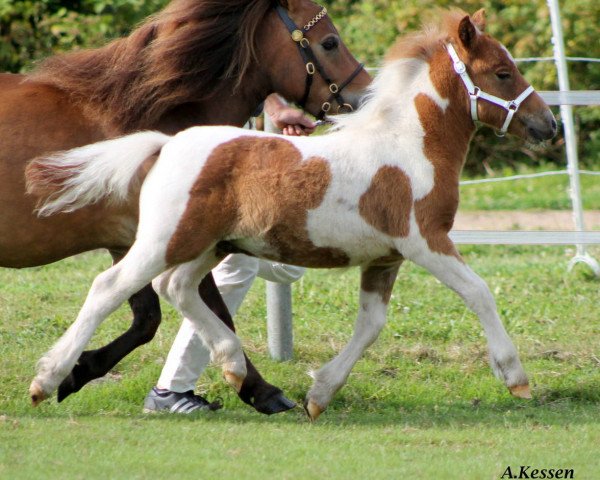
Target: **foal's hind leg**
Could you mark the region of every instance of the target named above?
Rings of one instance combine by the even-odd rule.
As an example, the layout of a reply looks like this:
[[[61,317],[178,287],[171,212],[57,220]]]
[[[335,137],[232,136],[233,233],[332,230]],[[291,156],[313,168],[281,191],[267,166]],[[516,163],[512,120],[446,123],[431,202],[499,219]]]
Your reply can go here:
[[[387,306],[389,301],[393,284],[395,280],[400,263],[388,266],[371,266],[363,269],[361,277],[361,285],[358,316],[356,321],[353,335],[350,341],[336,357],[312,375],[314,379],[313,385],[306,397],[305,408],[311,420],[315,420],[326,408],[335,393],[344,385],[351,370],[355,364],[361,357],[367,347],[371,345],[377,338],[386,321]]]
[[[161,312],[158,297],[149,283],[129,298],[128,300],[134,316],[131,326],[127,331],[107,345],[95,350],[84,351],[79,358],[74,368],[58,387],[57,399],[60,403],[69,395],[78,391],[91,380],[102,377],[107,373],[122,359],[135,349],[151,340],[154,336],[161,322]],[[122,255],[111,251],[115,264],[122,258]]]
[[[30,387],[30,393],[34,406],[38,403],[49,396],[74,367],[77,360],[98,326],[107,316],[115,310],[129,297],[149,282],[166,268],[161,252],[154,252],[154,257],[151,256],[152,248],[145,248],[136,244],[122,261],[97,276],[94,281],[82,308],[76,320],[49,352],[42,357],[38,364],[38,373]]]
[[[405,256],[430,271],[435,277],[460,295],[471,310],[478,315],[488,341],[490,361],[491,366],[496,376],[502,380],[514,396],[525,398],[531,398],[528,379],[523,369],[516,349],[505,329],[498,315],[494,298],[486,283],[464,263],[448,237],[444,236],[436,243],[449,246],[453,251],[454,255],[448,255],[431,252],[426,245]]]
[[[222,365],[224,377],[239,393],[246,375],[246,360],[241,347],[241,342],[234,332],[221,321],[198,295],[197,286],[200,281],[220,260],[211,252],[206,252],[200,257],[194,261],[180,265],[169,270],[158,277],[153,282],[153,287],[192,323],[200,337],[211,353],[212,362]]]

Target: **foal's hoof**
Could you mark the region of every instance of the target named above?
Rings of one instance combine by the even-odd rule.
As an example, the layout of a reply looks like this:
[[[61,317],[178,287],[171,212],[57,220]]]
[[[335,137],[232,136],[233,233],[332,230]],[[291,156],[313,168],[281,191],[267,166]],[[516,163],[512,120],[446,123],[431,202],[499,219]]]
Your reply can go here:
[[[526,385],[517,385],[509,388],[510,393],[514,396],[518,398],[527,399],[532,399],[532,396],[530,388],[528,384],[524,384]]]
[[[308,400],[304,402],[304,408],[311,422],[312,422],[316,421],[318,417],[322,414],[325,409],[324,409],[319,406],[314,402],[312,400]]]
[[[255,401],[254,405],[253,405],[258,412],[269,415],[284,412],[294,408],[297,404],[295,402],[285,397],[282,392],[278,392],[261,402]]]
[[[46,397],[46,396],[41,386],[34,379],[29,388],[29,392],[33,408],[41,403]]]
[[[237,376],[237,375],[230,371],[225,371],[223,374],[225,379],[229,384],[235,388],[238,393],[240,392],[242,387],[243,381],[243,379]]]

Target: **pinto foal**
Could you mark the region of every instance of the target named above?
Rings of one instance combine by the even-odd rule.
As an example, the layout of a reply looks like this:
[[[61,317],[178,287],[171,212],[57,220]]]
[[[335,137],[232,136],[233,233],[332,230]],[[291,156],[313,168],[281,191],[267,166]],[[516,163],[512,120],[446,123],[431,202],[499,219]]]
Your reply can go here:
[[[246,373],[240,341],[207,307],[196,294],[197,283],[228,253],[237,252],[308,267],[362,267],[358,320],[351,340],[341,353],[314,374],[314,383],[306,398],[307,413],[316,420],[346,380],[353,366],[383,328],[389,296],[400,264],[406,258],[422,266],[459,294],[479,317],[488,340],[492,369],[515,396],[530,398],[529,383],[514,346],[498,317],[494,300],[485,282],[464,263],[448,236],[458,205],[458,181],[476,120],[534,142],[553,137],[557,127],[550,110],[519,73],[508,51],[485,32],[485,19],[482,10],[471,17],[462,12],[452,11],[442,14],[438,24],[399,40],[389,53],[386,63],[372,87],[369,100],[358,112],[341,118],[331,133],[315,138],[290,138],[226,127],[191,128],[172,137],[157,132],[143,132],[33,161],[27,170],[31,191],[42,198],[41,214],[76,210],[109,194],[117,201],[129,198],[129,184],[138,177],[138,169],[153,153],[161,153],[143,183],[139,199],[140,215],[137,239],[124,260],[97,276],[77,319],[55,346],[41,360],[29,392],[35,402],[48,396],[71,369],[99,323],[140,287],[153,279],[153,287],[194,324],[230,384],[239,389]]]

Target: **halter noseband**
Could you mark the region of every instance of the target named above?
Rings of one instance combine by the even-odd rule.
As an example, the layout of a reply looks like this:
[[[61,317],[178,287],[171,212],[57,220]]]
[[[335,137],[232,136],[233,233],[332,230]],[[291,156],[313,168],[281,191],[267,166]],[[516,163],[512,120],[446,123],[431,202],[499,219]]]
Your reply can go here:
[[[508,101],[482,91],[479,87],[475,86],[467,72],[466,65],[460,59],[452,44],[447,44],[446,48],[453,62],[453,66],[455,71],[461,78],[467,90],[470,100],[471,116],[474,122],[478,121],[477,106],[477,100],[480,98],[503,108],[507,111],[507,116],[501,128],[495,133],[501,137],[505,136],[508,128],[513,117],[518,110],[521,104],[530,94],[534,92],[534,88],[531,85],[522,92],[516,99]]]
[[[354,71],[345,81],[338,85],[332,81],[310,47],[310,42],[304,35],[324,17],[328,14],[325,7],[301,29],[297,27],[285,9],[278,5],[276,9],[280,17],[287,28],[298,48],[304,62],[307,74],[305,85],[305,90],[301,101],[296,104],[304,110],[309,97],[315,73],[318,72],[324,80],[329,86],[330,94],[328,98],[322,105],[317,118],[322,119],[331,108],[331,103],[334,99],[338,104],[338,111],[343,108],[349,111],[353,110],[352,106],[346,102],[341,94],[342,90],[358,75],[365,65],[360,63]]]

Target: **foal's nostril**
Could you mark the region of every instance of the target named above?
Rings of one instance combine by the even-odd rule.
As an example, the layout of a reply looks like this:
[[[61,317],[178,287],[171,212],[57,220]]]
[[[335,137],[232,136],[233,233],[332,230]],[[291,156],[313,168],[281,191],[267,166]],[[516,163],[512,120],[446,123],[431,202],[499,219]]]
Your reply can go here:
[[[551,127],[554,132],[558,131],[557,130],[557,123],[555,119],[553,118],[552,117],[551,123]]]

